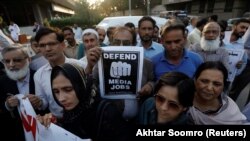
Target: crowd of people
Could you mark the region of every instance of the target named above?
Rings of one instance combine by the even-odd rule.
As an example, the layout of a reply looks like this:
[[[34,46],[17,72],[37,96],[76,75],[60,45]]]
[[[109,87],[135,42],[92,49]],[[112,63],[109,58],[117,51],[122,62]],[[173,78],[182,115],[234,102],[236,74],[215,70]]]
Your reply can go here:
[[[250,21],[246,19],[239,19],[234,25],[231,31],[226,31],[226,23],[213,17],[207,18],[191,18],[188,27],[179,19],[169,19],[163,27],[156,27],[156,21],[149,16],[144,16],[139,20],[137,29],[132,23],[127,23],[123,26],[111,27],[106,30],[101,27],[82,29],[76,24],[62,28],[60,32],[47,27],[40,27],[36,22],[34,30],[36,34],[30,41],[31,49],[35,52],[35,56],[29,56],[27,47],[12,45],[17,41],[15,37],[19,28],[12,22],[10,27],[12,39],[0,32],[0,37],[6,40],[0,40],[2,58],[1,63],[3,67],[0,74],[0,124],[9,123],[7,127],[0,127],[4,137],[14,141],[25,141],[22,122],[17,110],[19,102],[15,94],[23,94],[24,98],[28,98],[36,112],[38,121],[46,127],[54,123],[84,139],[111,141],[112,140],[132,140],[131,129],[136,125],[159,125],[163,126],[172,125],[244,125],[249,124],[250,118],[250,62],[250,27]],[[103,49],[107,46],[131,46],[131,50],[136,47],[143,48],[144,57],[142,70],[139,70],[142,75],[141,88],[136,94],[136,99],[112,99],[104,98],[100,95],[99,82],[99,68],[97,64],[102,55]],[[229,49],[243,52],[242,56],[232,68],[230,62]],[[235,76],[233,80],[228,80],[231,69],[235,69]],[[104,43],[104,38],[109,38],[108,43]]]

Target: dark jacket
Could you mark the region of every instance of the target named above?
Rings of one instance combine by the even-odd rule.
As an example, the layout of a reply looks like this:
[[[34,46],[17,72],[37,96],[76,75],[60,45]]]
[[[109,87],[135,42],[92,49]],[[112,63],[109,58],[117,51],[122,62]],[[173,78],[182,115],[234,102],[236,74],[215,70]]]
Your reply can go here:
[[[9,96],[7,95],[8,93],[15,94],[19,94],[19,93],[16,81],[12,80],[5,74],[1,76],[0,77],[0,124],[1,126],[0,127],[2,138],[5,138],[11,141],[25,141],[24,135],[21,118],[20,117],[17,108],[16,108],[11,112],[10,112],[6,109],[5,104],[6,98]],[[29,88],[30,94],[34,94],[35,92],[35,88],[34,83],[33,76],[35,72],[32,70],[30,70],[30,84]],[[4,125],[8,124],[7,125],[9,126],[2,126]]]

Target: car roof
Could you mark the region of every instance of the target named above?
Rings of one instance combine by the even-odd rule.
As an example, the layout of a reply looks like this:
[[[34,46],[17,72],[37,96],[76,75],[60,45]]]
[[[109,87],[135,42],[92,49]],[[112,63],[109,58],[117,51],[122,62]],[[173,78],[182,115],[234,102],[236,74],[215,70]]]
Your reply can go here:
[[[138,27],[138,24],[139,20],[144,16],[119,16],[115,17],[107,17],[102,20],[97,26],[103,27],[106,31],[108,27],[113,26],[124,26],[127,22],[131,22],[136,26],[134,27]],[[156,21],[156,25],[159,27],[163,26],[167,21],[167,19],[159,17],[154,16],[150,16]]]

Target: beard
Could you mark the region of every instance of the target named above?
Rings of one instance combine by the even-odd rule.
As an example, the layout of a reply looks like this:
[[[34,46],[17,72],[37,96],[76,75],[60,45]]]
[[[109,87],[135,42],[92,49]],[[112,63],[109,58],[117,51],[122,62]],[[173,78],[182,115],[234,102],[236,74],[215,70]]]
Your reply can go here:
[[[29,70],[29,64],[28,59],[25,65],[22,69],[16,70],[11,70],[5,67],[5,69],[7,76],[11,79],[15,81],[19,80],[25,77],[27,74]]]
[[[144,36],[140,36],[140,39],[145,42],[151,41],[152,40],[152,36],[146,35]]]
[[[206,40],[204,36],[202,38],[201,36],[201,41],[200,42],[201,48],[205,51],[216,51],[220,46],[220,38],[218,37],[214,40]]]

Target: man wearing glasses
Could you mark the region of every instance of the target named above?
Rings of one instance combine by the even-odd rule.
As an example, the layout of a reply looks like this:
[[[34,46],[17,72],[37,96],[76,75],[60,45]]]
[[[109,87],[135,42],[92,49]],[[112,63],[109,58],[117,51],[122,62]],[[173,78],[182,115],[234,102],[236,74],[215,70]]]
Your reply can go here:
[[[62,115],[62,109],[54,100],[51,89],[50,78],[52,67],[66,63],[70,63],[77,64],[85,69],[85,70],[87,74],[92,71],[92,66],[98,61],[97,57],[99,58],[98,54],[102,54],[100,53],[94,53],[100,51],[98,50],[93,50],[87,54],[88,58],[88,59],[87,63],[82,62],[82,61],[71,58],[69,58],[65,57],[64,52],[65,47],[64,38],[63,34],[59,33],[48,28],[43,28],[38,31],[35,37],[35,39],[38,43],[38,47],[40,51],[43,55],[48,61],[49,63],[40,68],[35,74],[34,78],[35,84],[36,95],[40,97],[41,103],[40,101],[39,109],[45,109],[48,107],[50,111],[53,115],[57,117],[61,117]]]
[[[34,96],[35,90],[33,76],[35,72],[29,69],[30,60],[28,55],[24,48],[20,47],[9,47],[4,49],[2,52],[3,59],[2,61],[4,65],[6,74],[2,75],[0,78],[0,104],[0,118],[1,116],[0,122],[5,122],[0,125],[7,124],[9,126],[0,126],[4,128],[1,130],[5,132],[1,135],[7,136],[9,140],[17,141],[16,140],[24,141],[24,136],[22,124],[20,117],[18,113],[17,107],[19,103],[18,98],[14,95],[19,94],[24,94],[30,101],[35,109],[40,103],[40,99],[35,95]]]

